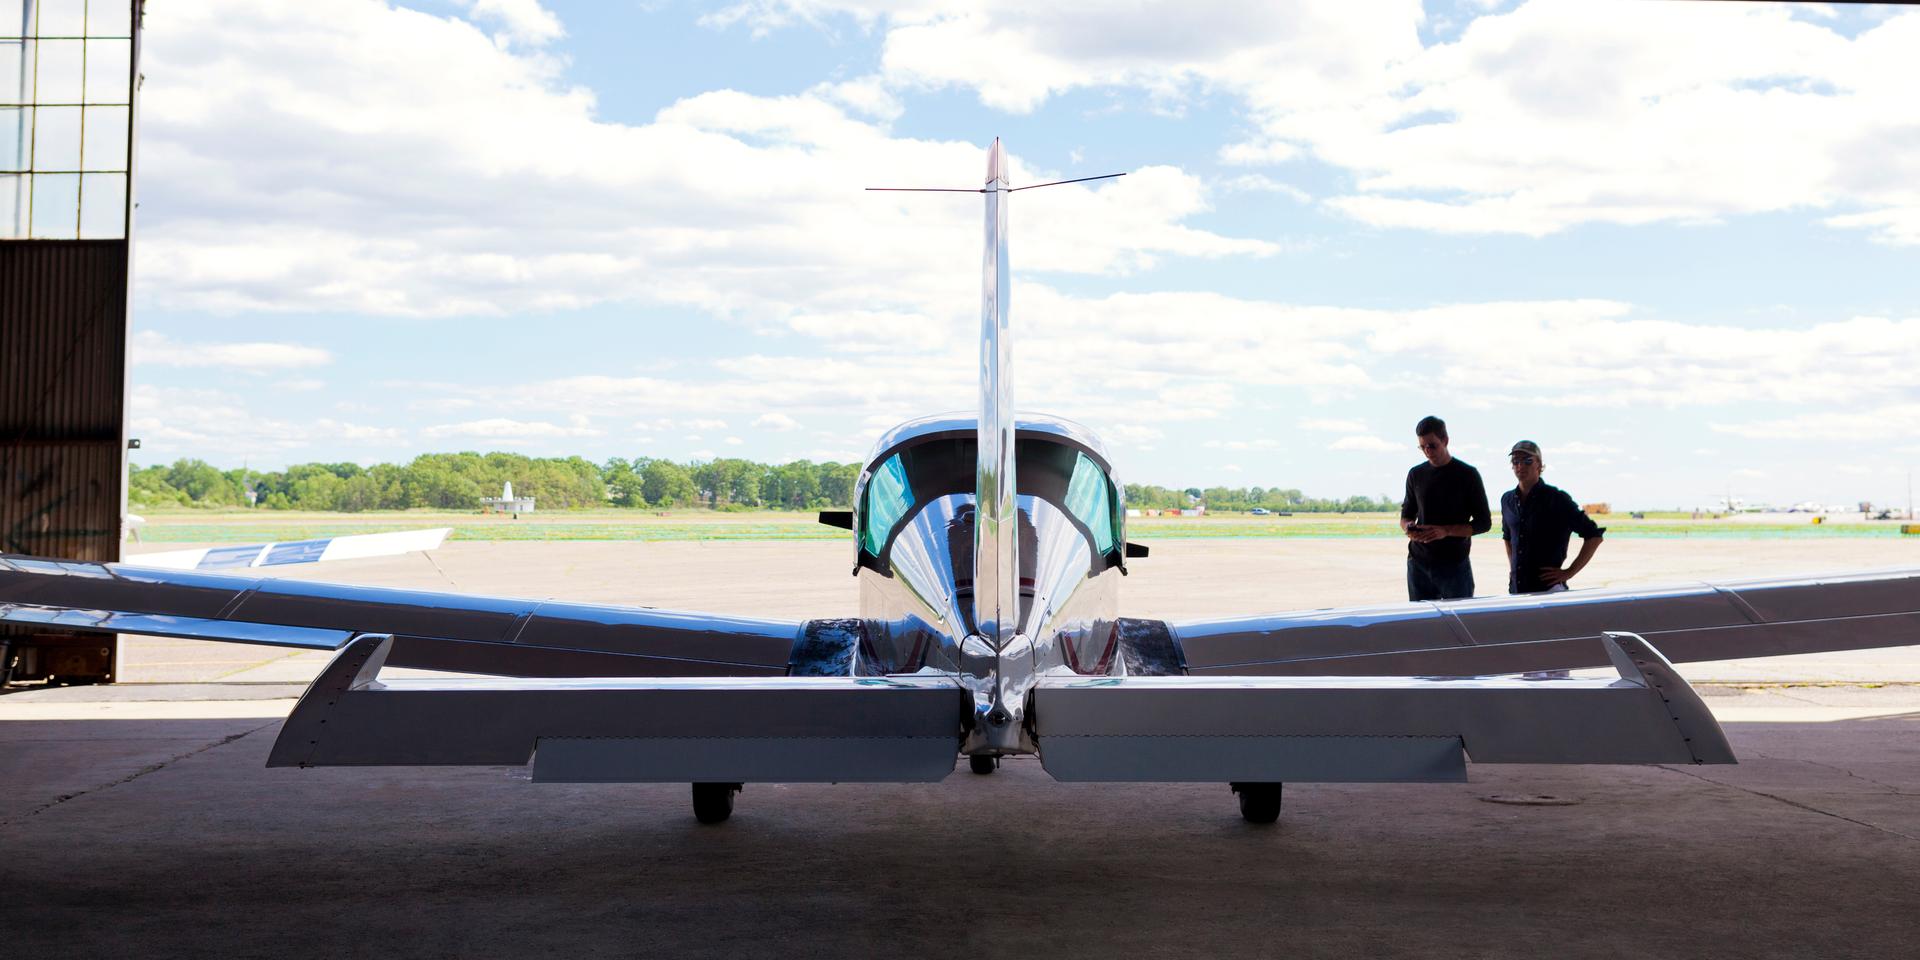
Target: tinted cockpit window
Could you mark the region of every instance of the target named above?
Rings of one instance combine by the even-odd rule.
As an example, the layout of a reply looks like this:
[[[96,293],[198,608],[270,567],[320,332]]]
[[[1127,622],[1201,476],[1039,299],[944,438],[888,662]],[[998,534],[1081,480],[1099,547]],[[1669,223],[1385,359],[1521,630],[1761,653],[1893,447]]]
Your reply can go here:
[[[1079,454],[1070,479],[1065,499],[1065,507],[1088,528],[1092,535],[1097,553],[1105,554],[1113,548],[1115,539],[1110,488],[1103,471],[1086,454]]]
[[[879,555],[893,526],[913,505],[914,499],[900,455],[896,454],[874,471],[867,485],[862,542],[868,554]]]

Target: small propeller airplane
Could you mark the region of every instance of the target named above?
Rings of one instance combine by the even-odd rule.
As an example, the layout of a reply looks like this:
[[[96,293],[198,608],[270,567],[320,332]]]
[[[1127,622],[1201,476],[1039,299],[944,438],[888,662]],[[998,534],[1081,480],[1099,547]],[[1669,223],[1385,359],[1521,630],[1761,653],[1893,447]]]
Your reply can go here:
[[[1055,417],[1014,415],[1009,315],[1006,158],[995,139],[983,188],[985,236],[978,412],[913,419],[884,433],[865,462],[851,511],[826,511],[821,520],[850,530],[861,615],[792,623],[628,607],[429,593],[13,556],[0,557],[0,621],[22,624],[338,651],[291,711],[271,751],[268,766],[528,765],[536,782],[689,782],[699,822],[725,821],[743,784],[757,782],[925,782],[945,779],[965,754],[974,773],[991,774],[1003,756],[1035,755],[1056,780],[1228,783],[1247,821],[1274,822],[1285,782],[1437,782],[1466,780],[1466,763],[1697,764],[1735,762],[1719,724],[1671,663],[1920,644],[1920,570],[1299,611],[1230,620],[1171,622],[1119,616],[1118,579],[1146,550],[1125,540],[1125,504],[1104,446],[1083,426]],[[1610,666],[1608,679],[1518,677],[1522,672]],[[381,680],[389,665],[483,676]]]

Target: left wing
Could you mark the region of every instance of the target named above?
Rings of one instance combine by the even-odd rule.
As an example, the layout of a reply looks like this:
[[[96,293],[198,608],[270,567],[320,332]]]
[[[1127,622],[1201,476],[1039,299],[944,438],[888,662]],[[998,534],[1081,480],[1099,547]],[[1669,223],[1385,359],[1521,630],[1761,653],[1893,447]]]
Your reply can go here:
[[[436,593],[0,555],[0,621],[87,631],[137,634],[333,650],[361,633],[393,636],[390,665],[458,672],[530,677],[759,676],[831,672],[858,636],[841,621],[782,622],[640,608]]]
[[[760,678],[509,680],[377,680],[394,643],[390,636],[359,636],[318,676],[284,723],[269,758],[268,766],[441,765],[524,765],[531,760],[533,780],[571,782],[925,782],[950,775],[971,700],[951,677],[867,678]]]

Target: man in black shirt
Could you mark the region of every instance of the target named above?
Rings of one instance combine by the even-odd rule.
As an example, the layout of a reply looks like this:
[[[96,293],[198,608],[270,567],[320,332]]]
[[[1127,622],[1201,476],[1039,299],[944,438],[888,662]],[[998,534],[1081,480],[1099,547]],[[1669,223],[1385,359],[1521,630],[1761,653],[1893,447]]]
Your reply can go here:
[[[1516,594],[1555,592],[1566,590],[1566,584],[1586,566],[1600,546],[1604,532],[1563,490],[1541,481],[1544,461],[1537,443],[1523,440],[1513,446],[1509,458],[1518,486],[1502,496],[1503,537],[1510,564],[1509,593]],[[1573,564],[1563,569],[1571,534],[1578,534],[1584,542]]]
[[[1440,418],[1428,416],[1416,424],[1416,436],[1427,461],[1409,470],[1400,523],[1409,540],[1407,576],[1409,599],[1415,601],[1469,598],[1475,591],[1469,558],[1470,538],[1491,528],[1490,512],[1481,476],[1475,468],[1449,455],[1446,425]]]

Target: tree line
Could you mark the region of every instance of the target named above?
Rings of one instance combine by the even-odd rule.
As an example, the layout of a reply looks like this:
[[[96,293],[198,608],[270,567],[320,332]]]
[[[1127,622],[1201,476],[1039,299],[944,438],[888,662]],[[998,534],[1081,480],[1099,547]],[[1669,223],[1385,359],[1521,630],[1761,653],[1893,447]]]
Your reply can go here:
[[[676,508],[701,507],[721,510],[850,508],[859,464],[800,460],[778,465],[733,458],[680,462],[657,458],[612,458],[598,465],[580,456],[540,458],[505,452],[423,454],[404,464],[309,463],[290,466],[283,471],[222,470],[196,458],[130,469],[128,502],[138,509],[167,505],[345,512],[420,508],[475,510],[481,498],[498,496],[504,483],[511,482],[517,496],[532,496],[541,510],[593,507]],[[1296,488],[1170,488],[1129,483],[1125,489],[1128,506],[1146,509],[1187,508],[1203,502],[1210,511],[1247,511],[1256,507],[1289,512],[1379,512],[1399,509],[1394,497],[1309,498]]]
[[[1132,508],[1149,509],[1183,509],[1203,503],[1209,512],[1244,512],[1257,508],[1298,513],[1373,512],[1398,512],[1401,501],[1389,493],[1376,499],[1361,495],[1344,498],[1310,498],[1297,489],[1253,487],[1247,488],[1218,487],[1174,489],[1151,485],[1129,484],[1125,486],[1127,505]]]
[[[658,458],[612,458],[600,465],[579,457],[536,458],[514,453],[462,453],[424,454],[405,464],[316,463],[292,465],[282,471],[221,470],[197,458],[129,470],[129,503],[137,507],[179,505],[351,512],[416,508],[475,510],[481,498],[499,496],[504,483],[512,482],[516,496],[534,496],[538,510],[605,506],[669,508],[702,506],[721,510],[843,508],[850,505],[858,464],[802,461],[773,465],[732,458],[680,463]]]

